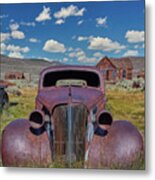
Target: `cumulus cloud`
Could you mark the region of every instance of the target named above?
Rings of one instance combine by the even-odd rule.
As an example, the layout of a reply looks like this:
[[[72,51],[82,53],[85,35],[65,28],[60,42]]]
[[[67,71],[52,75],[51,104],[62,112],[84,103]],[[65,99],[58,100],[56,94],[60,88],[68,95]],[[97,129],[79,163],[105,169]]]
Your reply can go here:
[[[139,54],[137,50],[129,50],[125,52],[123,56],[138,56],[138,54]]]
[[[6,51],[6,47],[5,43],[1,43],[0,45],[0,49],[2,54]]]
[[[13,23],[9,25],[11,32],[11,37],[14,39],[24,39],[25,37],[25,36],[24,32],[23,32],[17,29],[19,29],[19,24],[17,23]],[[14,21],[13,20],[13,22],[14,22]]]
[[[73,52],[70,52],[68,56],[72,58],[76,58],[77,61],[81,63],[89,63],[89,64],[97,62],[99,60],[95,57],[88,57],[85,52],[81,49],[80,48],[76,48]]]
[[[33,43],[35,43],[39,42],[39,40],[35,38],[30,38],[29,41]]]
[[[43,22],[41,21],[51,20],[52,19],[50,13],[51,15],[51,11],[50,7],[43,6],[43,8],[42,12],[34,19],[38,22]]]
[[[15,39],[24,39],[25,38],[25,34],[21,31],[15,30],[17,31],[12,31],[11,34],[12,38]]]
[[[23,22],[23,20],[20,24],[24,26],[28,26],[31,27],[29,26],[35,27],[36,26],[35,22]]]
[[[98,60],[94,57],[80,56],[77,60],[78,62],[85,63],[96,63]]]
[[[120,43],[116,41],[112,41],[112,40],[106,37],[93,37],[89,39],[89,43],[90,43],[88,47],[88,49],[96,50],[100,50],[108,52],[115,51],[121,51],[121,50],[126,48],[125,46],[120,44]]]
[[[14,24],[10,24],[10,27],[11,31],[14,31],[18,29],[19,28],[19,24],[17,23],[12,23]]]
[[[28,53],[30,51],[29,47],[25,46],[26,47],[22,47],[11,44],[7,45],[3,43],[1,43],[1,48],[3,53],[5,51],[9,52],[9,56],[11,57],[18,58],[23,58],[23,54],[21,53]]]
[[[30,51],[30,50],[27,46],[25,47],[16,46],[12,44],[9,44],[6,48],[7,51],[15,52],[19,52],[26,53]]]
[[[4,42],[10,39],[10,34],[8,33],[0,33],[0,42]]]
[[[106,27],[107,21],[107,16],[103,18],[102,17],[96,18],[96,24],[97,22],[96,26],[99,26]]]
[[[43,49],[44,51],[58,53],[58,52],[62,53],[66,51],[66,49],[64,45],[64,44],[61,43],[55,40],[51,39],[49,40],[47,40],[44,45]]]
[[[65,21],[62,19],[58,19],[55,23],[55,24],[60,25],[64,23]]]
[[[85,56],[85,52],[79,48],[74,49],[76,50],[72,50],[74,51],[69,53],[69,57],[74,58],[72,57],[77,57],[77,58],[81,56]]]
[[[54,13],[54,17],[58,19],[64,19],[71,16],[83,16],[83,15],[86,10],[87,9],[83,8],[79,9],[77,6],[71,5],[67,7],[62,7],[59,12]]]
[[[102,53],[98,52],[97,52],[92,55],[95,57],[96,57],[100,58],[104,56]]]
[[[19,52],[11,52],[7,55],[10,57],[17,58],[23,58],[24,56]]]
[[[128,30],[125,35],[125,37],[129,43],[135,43],[144,42],[144,31],[129,30]]]

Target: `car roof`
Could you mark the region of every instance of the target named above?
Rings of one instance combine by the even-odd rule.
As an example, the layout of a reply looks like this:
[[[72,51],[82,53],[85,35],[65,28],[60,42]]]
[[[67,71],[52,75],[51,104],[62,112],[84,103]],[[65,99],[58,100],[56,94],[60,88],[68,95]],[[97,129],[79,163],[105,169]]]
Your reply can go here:
[[[62,65],[60,66],[51,66],[44,69],[40,72],[39,87],[39,89],[42,85],[42,81],[45,75],[50,72],[63,71],[63,70],[66,71],[86,71],[95,73],[99,76],[100,82],[100,86],[102,90],[104,85],[104,84],[102,75],[100,71],[97,67],[93,66],[79,66],[75,65],[77,66],[73,65]]]
[[[60,66],[51,66],[46,68],[41,71],[40,76],[41,76],[49,72],[55,71],[70,70],[88,71],[92,72],[90,71],[97,73],[99,76],[100,74],[100,73],[99,69],[94,66],[82,66],[68,65],[64,65]]]

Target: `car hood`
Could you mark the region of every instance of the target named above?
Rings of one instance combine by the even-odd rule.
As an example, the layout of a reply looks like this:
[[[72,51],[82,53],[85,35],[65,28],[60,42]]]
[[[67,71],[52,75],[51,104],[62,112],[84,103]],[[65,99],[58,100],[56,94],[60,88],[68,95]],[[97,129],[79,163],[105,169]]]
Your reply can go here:
[[[37,100],[38,100],[49,109],[50,112],[55,106],[59,104],[78,103],[82,103],[89,109],[91,109],[92,106],[102,100],[103,102],[103,99],[104,95],[102,91],[94,88],[68,87],[54,87],[56,88],[51,88],[40,90],[39,94],[38,92]]]

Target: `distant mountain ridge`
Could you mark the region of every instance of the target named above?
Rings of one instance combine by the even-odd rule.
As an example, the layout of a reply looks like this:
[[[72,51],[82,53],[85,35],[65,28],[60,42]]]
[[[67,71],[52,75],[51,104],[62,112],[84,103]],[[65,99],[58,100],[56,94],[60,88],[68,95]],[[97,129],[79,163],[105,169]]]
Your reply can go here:
[[[41,70],[47,67],[52,66],[56,66],[65,65],[57,61],[48,61],[44,59],[23,59],[7,57],[8,56],[2,55],[0,53],[0,65],[1,65],[0,69],[1,77],[3,77],[6,72],[13,72],[17,71],[29,74],[31,74],[32,78],[35,77],[39,78],[38,77],[38,76]],[[140,71],[144,70],[145,66],[145,58],[143,57],[129,57],[132,63],[133,67],[133,74],[135,74]]]
[[[58,66],[63,65],[62,63],[55,61],[49,61],[42,59],[24,59],[14,58],[8,57],[4,55],[0,55],[0,66],[1,64],[0,70],[2,77],[3,77],[6,72],[17,72],[17,71],[30,74],[33,76],[38,76],[41,70],[47,67],[52,66]]]

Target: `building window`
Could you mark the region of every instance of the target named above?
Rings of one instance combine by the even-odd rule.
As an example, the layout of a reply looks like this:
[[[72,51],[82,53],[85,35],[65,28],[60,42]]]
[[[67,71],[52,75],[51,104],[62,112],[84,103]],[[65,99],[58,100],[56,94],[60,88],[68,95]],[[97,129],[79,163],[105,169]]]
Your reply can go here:
[[[106,70],[103,70],[101,71],[104,76],[106,74]]]
[[[116,71],[112,71],[112,78],[114,79],[116,76]]]
[[[122,77],[125,78],[126,78],[126,70],[123,70]]]

